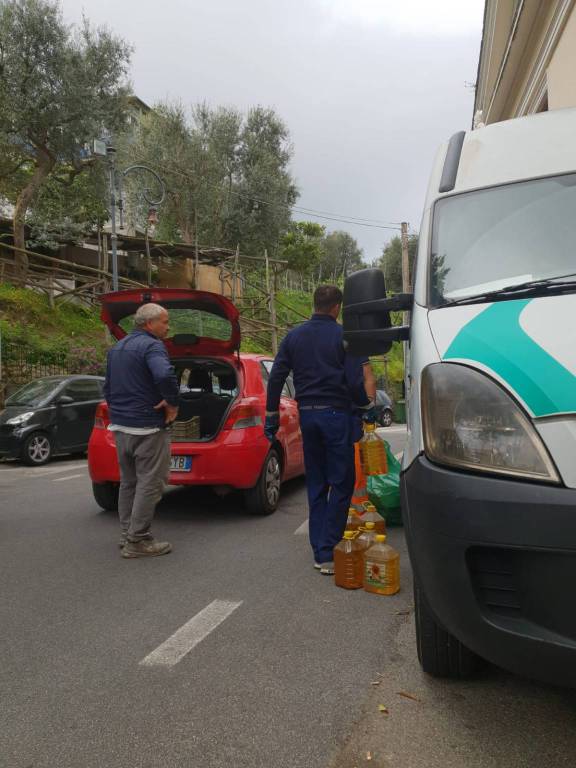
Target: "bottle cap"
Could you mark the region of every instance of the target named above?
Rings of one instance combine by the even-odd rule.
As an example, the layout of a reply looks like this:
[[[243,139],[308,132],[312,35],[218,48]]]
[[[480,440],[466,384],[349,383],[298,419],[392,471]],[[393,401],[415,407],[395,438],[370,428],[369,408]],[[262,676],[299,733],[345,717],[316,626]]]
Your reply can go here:
[[[344,534],[344,539],[349,540],[351,540],[355,538],[355,532],[353,531],[345,531]]]
[[[377,426],[373,423],[365,423],[364,426],[364,431],[367,432],[371,432],[375,431],[376,427]]]
[[[387,538],[385,534],[377,534],[375,538],[375,540],[376,542],[381,543],[385,542]]]

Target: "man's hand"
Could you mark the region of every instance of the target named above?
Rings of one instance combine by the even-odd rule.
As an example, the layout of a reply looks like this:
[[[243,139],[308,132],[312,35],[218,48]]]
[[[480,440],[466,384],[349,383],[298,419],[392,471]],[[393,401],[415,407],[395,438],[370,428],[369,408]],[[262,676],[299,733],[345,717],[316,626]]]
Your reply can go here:
[[[266,437],[271,443],[274,442],[277,433],[280,425],[279,412],[267,412],[265,420],[264,433]]]
[[[374,401],[372,401],[366,406],[362,409],[362,419],[365,423],[372,424],[376,423],[377,413]]]
[[[178,406],[173,406],[169,404],[166,400],[163,400],[154,407],[155,410],[165,409],[165,423],[168,425],[175,421],[178,414]]]

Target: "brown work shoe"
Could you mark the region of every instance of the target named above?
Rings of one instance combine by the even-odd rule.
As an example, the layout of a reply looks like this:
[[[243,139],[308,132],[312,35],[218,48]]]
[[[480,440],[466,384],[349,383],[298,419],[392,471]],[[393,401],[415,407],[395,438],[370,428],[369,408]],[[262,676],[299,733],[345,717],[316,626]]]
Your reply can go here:
[[[158,542],[153,539],[145,539],[137,542],[126,541],[126,543],[122,550],[122,557],[127,558],[152,557],[168,554],[172,549],[171,544],[167,542]]]

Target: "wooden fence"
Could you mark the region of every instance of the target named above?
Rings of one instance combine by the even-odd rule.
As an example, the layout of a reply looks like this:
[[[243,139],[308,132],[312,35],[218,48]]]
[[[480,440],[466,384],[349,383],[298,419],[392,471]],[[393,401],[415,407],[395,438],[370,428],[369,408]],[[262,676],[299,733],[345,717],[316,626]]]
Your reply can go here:
[[[89,306],[97,304],[99,295],[110,290],[112,283],[112,274],[104,270],[68,261],[29,250],[19,249],[3,242],[0,246],[0,282],[9,282],[14,285],[26,287],[46,294],[52,306],[57,302],[69,301],[73,300]],[[144,287],[144,284],[125,277],[119,277],[119,288]],[[23,269],[16,258],[17,254],[24,254],[28,263],[27,269]]]

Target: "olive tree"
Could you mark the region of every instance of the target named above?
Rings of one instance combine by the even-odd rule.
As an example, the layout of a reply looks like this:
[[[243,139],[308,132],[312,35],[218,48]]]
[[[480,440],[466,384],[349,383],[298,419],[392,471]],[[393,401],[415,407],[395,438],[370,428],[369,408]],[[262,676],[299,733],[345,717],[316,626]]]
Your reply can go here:
[[[131,50],[127,44],[104,28],[93,29],[86,18],[78,29],[66,24],[58,3],[51,0],[0,0],[0,155],[8,159],[0,164],[0,194],[13,202],[14,245],[21,250],[25,248],[24,229],[27,212],[47,180],[52,177],[62,184],[71,184],[76,176],[94,161],[86,158],[85,145],[105,130],[114,131],[124,124],[129,90],[126,78]],[[28,268],[25,251],[19,251],[17,261],[23,273]]]

